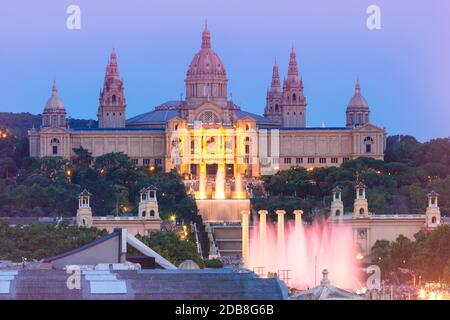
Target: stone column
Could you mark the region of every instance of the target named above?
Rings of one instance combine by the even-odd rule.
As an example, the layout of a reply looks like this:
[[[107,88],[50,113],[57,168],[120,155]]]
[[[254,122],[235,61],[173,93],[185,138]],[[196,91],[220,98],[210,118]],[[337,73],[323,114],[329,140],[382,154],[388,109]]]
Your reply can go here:
[[[302,225],[302,218],[303,210],[294,210],[295,222],[295,234],[298,235],[301,229]]]
[[[259,222],[259,233],[260,251],[260,255],[265,253],[267,250],[267,230],[266,223],[268,211],[264,210],[259,210],[258,212],[260,221]]]
[[[277,218],[278,216],[277,231],[277,249],[282,256],[284,256],[284,251],[285,243],[284,245],[285,240],[284,235],[284,216],[286,212],[283,210],[276,210]]]
[[[241,212],[242,216],[242,259],[244,264],[248,261],[249,253],[249,214],[250,214],[248,210],[244,210]]]

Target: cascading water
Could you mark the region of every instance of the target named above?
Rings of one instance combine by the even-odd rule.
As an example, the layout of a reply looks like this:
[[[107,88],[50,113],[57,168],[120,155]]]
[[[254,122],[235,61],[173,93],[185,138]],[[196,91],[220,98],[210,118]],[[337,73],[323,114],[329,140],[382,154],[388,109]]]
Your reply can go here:
[[[284,228],[284,244],[278,244],[278,233],[277,228],[282,227],[273,224],[267,218],[267,226],[264,222],[261,227],[266,229],[265,236],[261,234],[258,218],[254,217],[250,235],[250,250],[245,266],[251,270],[263,268],[265,274],[270,273],[277,273],[281,270],[290,270],[290,276],[289,285],[294,287],[311,288],[320,283],[322,269],[328,269],[331,283],[335,286],[346,289],[351,289],[359,287],[358,275],[358,264],[356,259],[357,251],[353,241],[352,229],[340,223],[332,223],[316,220],[309,226],[297,223],[297,227],[289,221]]]
[[[219,164],[218,167],[216,178],[215,191],[215,199],[220,200],[225,199],[225,169],[223,164]]]

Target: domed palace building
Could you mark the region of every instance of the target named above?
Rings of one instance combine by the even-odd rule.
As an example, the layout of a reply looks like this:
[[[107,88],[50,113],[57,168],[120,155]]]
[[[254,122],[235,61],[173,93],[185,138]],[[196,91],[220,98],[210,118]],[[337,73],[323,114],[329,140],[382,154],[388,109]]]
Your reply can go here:
[[[218,54],[212,50],[210,33],[206,25],[202,35],[201,48],[194,56],[186,74],[184,99],[165,102],[146,112],[126,119],[126,99],[123,81],[120,77],[116,52],[112,52],[107,65],[103,88],[100,93],[98,115],[98,128],[81,129],[69,127],[66,118],[66,109],[55,84],[43,111],[42,126],[29,131],[31,157],[59,156],[69,159],[74,156],[74,148],[84,147],[95,157],[112,152],[124,152],[139,166],[158,166],[167,171],[176,168],[187,179],[198,179],[200,175],[216,176],[218,171],[224,172],[225,177],[256,177],[294,166],[309,168],[341,165],[344,161],[361,157],[383,159],[385,146],[385,129],[370,123],[370,110],[367,102],[362,95],[359,80],[356,84],[355,91],[346,110],[346,125],[341,127],[307,127],[307,102],[304,92],[303,80],[299,75],[295,50],[290,51],[288,73],[281,84],[278,65],[274,64],[270,88],[268,89],[263,116],[244,111],[230,99],[227,87],[228,77],[224,64]]]

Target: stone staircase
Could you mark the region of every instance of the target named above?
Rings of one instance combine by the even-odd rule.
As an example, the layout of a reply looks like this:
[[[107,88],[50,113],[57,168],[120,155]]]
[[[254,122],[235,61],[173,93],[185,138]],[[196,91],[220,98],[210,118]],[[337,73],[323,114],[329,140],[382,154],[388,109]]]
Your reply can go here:
[[[211,227],[215,243],[218,249],[220,256],[237,257],[241,258],[242,254],[242,229],[240,224],[225,224],[212,224]]]

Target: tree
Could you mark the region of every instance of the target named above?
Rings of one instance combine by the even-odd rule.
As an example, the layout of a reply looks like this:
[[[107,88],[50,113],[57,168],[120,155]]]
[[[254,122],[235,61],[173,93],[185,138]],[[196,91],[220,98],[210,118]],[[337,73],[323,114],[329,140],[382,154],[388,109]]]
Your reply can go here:
[[[82,228],[74,226],[69,226],[68,222],[64,221],[57,226],[54,224],[49,224],[37,223],[26,226],[9,227],[5,221],[0,221],[0,243],[3,243],[0,247],[0,260],[9,260],[17,262],[21,261],[23,256],[29,260],[48,258],[79,247],[106,235],[106,231],[102,231],[95,228]]]
[[[406,135],[397,135],[395,136],[391,136],[387,138],[386,143],[385,158],[384,156],[386,162],[399,162],[407,164],[411,164],[414,160],[415,155],[418,150],[422,144],[415,139],[414,137]]]
[[[197,249],[195,242],[191,237],[186,240],[181,240],[176,233],[169,233],[157,232],[147,236],[138,236],[139,240],[140,240],[159,254],[174,264],[178,265],[185,260],[189,259],[195,261],[198,265],[202,267],[203,263],[202,259],[198,256]]]
[[[7,158],[0,159],[0,176],[6,178],[4,179],[9,179],[12,173],[13,175],[17,170],[16,164],[15,163],[13,159],[9,157],[5,157]]]

